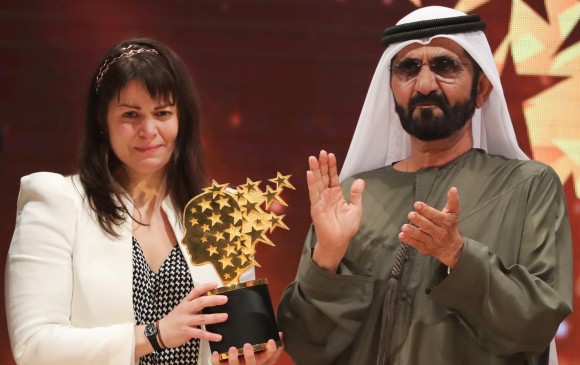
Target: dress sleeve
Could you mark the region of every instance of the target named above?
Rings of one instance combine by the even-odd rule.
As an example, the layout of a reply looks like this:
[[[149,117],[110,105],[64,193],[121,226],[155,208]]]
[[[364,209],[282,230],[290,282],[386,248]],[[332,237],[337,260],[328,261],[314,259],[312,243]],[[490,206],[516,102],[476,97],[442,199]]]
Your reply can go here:
[[[16,225],[7,258],[5,288],[8,329],[14,358],[18,364],[128,364],[134,364],[134,323],[126,323],[94,328],[82,328],[73,326],[70,322],[73,281],[73,259],[77,217],[80,201],[71,194],[76,194],[67,178],[60,175],[48,173],[36,173],[22,178],[17,207]]]
[[[558,177],[550,167],[532,178],[524,212],[512,214],[524,214],[521,241],[511,243],[518,246],[514,249],[518,254],[518,263],[508,266],[482,242],[465,237],[465,246],[458,264],[448,277],[442,268],[434,277],[428,290],[429,297],[437,303],[456,312],[460,322],[470,335],[484,347],[500,355],[509,356],[533,356],[543,352],[548,347],[560,324],[572,310],[572,243],[564,193]]]
[[[297,364],[315,364],[319,365],[330,364],[348,348],[366,316],[366,312],[373,298],[373,277],[365,270],[346,260],[341,263],[341,274],[330,273],[318,267],[311,259],[312,249],[316,240],[312,228],[305,244],[295,281],[286,288],[277,311],[277,316],[280,329],[283,333],[286,350]]]

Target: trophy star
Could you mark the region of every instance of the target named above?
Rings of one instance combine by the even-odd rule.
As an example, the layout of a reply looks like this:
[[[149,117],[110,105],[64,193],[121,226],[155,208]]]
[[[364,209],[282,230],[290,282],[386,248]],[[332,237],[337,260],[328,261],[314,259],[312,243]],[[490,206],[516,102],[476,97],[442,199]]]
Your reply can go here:
[[[283,219],[285,215],[278,216],[274,213],[270,213],[270,218],[269,216],[268,222],[270,223],[269,232],[271,233],[277,227],[283,228],[288,230],[289,228],[283,223]]]
[[[230,274],[226,272],[225,274],[224,272],[224,279],[229,280],[230,278]]]
[[[255,253],[255,249],[252,247],[246,247],[248,246],[244,247],[241,250],[245,256],[246,255],[251,261],[251,258],[254,254]]]
[[[224,231],[230,235],[230,241],[231,241],[236,238],[241,236],[241,232],[240,227],[237,227],[233,225],[231,225]]]
[[[214,255],[218,255],[218,253],[217,246],[210,245],[206,250],[208,251],[210,257]]]
[[[261,234],[265,233],[261,230],[255,229],[253,226],[250,233],[247,234],[250,236],[252,244],[256,243],[258,241],[262,241],[264,240],[264,236]]]
[[[216,242],[217,242],[224,239],[224,235],[223,232],[219,231],[217,231],[216,233],[215,231],[214,237],[215,235]]]
[[[266,187],[266,191],[263,195],[265,200],[266,205],[266,209],[269,209],[270,206],[273,202],[278,200],[279,198],[278,194],[278,190],[274,190],[269,186]]]
[[[190,210],[191,214],[195,214],[197,210],[196,207],[192,207]]]
[[[245,189],[241,187],[237,187],[236,190],[235,197],[238,202],[242,200],[245,200]]]
[[[251,237],[247,235],[245,235],[245,237],[242,243],[243,243],[243,246],[247,248],[252,248],[253,246],[252,242],[251,241]],[[243,248],[242,251],[244,251]],[[245,251],[244,253],[246,253]]]
[[[217,261],[220,262],[222,265],[222,269],[224,269],[229,266],[232,266],[233,268],[233,264],[231,263],[232,257],[223,256]]]
[[[241,263],[241,265],[243,265],[247,262],[249,261],[245,255],[242,254],[238,256],[239,259]]]
[[[226,256],[228,256],[228,257],[236,252],[236,248],[235,247],[231,245],[227,245],[224,249],[225,253],[226,251]]]
[[[205,236],[203,236],[199,239],[204,243],[206,243],[208,240],[209,239]]]
[[[240,207],[244,207],[248,205],[249,203],[250,205],[257,207],[253,210],[258,211],[262,210],[258,207],[266,200],[263,196],[263,192],[259,191],[261,192],[255,192],[251,194],[247,194],[244,203],[240,202]]]
[[[225,191],[226,187],[230,184],[220,184],[218,183],[214,180],[212,180],[212,185],[209,187],[203,189],[203,192],[208,193],[212,193],[212,199],[214,199],[219,195],[223,195]]]
[[[270,246],[275,246],[273,247],[277,246],[266,236],[264,236],[264,237],[261,241],[261,242]]]
[[[253,181],[248,178],[246,180],[246,184],[241,185],[245,190],[245,191],[249,193],[253,191],[257,191],[258,189],[258,187],[261,182],[262,181]]]
[[[202,226],[202,230],[205,232],[209,231],[210,230],[210,226],[207,224],[203,224]]]
[[[190,219],[190,223],[192,227],[198,224],[198,219],[194,217],[193,217]]]
[[[241,251],[242,245],[242,240],[238,238],[234,242],[236,246],[236,250],[239,251]]]
[[[217,223],[223,223],[221,219],[219,214],[217,214],[214,212],[211,213],[213,214],[209,217],[207,218],[212,222],[212,226],[213,226]]]
[[[246,214],[248,214],[253,211],[258,211],[256,207],[257,204],[249,201],[248,200],[244,206],[245,210],[246,210]]]
[[[236,223],[240,220],[243,219],[243,215],[241,211],[236,209],[228,215],[234,219],[233,223],[235,224]]]
[[[289,182],[289,177],[290,179],[291,175],[283,175],[279,172],[277,172],[277,174],[276,178],[271,179],[267,180],[273,182],[276,184],[278,190],[279,189],[285,187],[290,188],[288,189],[296,190],[294,186]]]
[[[223,196],[224,197],[219,197],[221,198],[217,200],[218,205],[219,203],[220,210],[224,208],[225,207],[229,207],[229,199],[228,201],[227,197]]]
[[[211,201],[209,200],[205,200],[205,199],[198,203],[199,205],[202,209],[202,213],[206,211],[207,209],[212,210],[211,205]]]
[[[261,265],[252,257],[251,256],[250,260],[252,264],[253,265],[259,267],[261,267]]]

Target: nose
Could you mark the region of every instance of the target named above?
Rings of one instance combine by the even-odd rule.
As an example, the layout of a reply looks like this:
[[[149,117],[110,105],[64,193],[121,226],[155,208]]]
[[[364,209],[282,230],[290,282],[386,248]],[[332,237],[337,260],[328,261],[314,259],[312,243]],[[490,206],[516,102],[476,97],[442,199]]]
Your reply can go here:
[[[139,136],[145,138],[149,138],[157,135],[157,122],[154,117],[148,116],[150,117],[145,117],[140,125]]]
[[[435,73],[431,70],[428,64],[424,63],[421,68],[415,79],[415,83],[414,87],[415,91],[424,95],[427,95],[434,91],[439,91],[439,85],[437,81]]]

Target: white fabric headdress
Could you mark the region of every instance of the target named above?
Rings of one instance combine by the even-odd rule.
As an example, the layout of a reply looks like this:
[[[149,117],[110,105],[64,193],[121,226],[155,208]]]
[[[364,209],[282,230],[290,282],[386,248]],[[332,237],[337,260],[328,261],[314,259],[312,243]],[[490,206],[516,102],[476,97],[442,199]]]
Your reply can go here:
[[[340,174],[341,180],[358,173],[382,167],[404,159],[410,155],[410,138],[401,126],[399,117],[395,110],[395,102],[390,86],[390,75],[389,66],[393,57],[403,48],[412,43],[428,44],[432,39],[441,37],[451,39],[463,47],[479,65],[492,84],[493,89],[488,99],[481,108],[476,110],[472,120],[473,147],[483,149],[490,153],[513,159],[527,160],[528,158],[518,146],[498,73],[488,41],[482,31],[451,34],[440,34],[424,39],[416,39],[390,44],[385,50],[377,67],[367,94],[349,150]],[[453,9],[437,6],[432,6],[419,9],[402,18],[397,25],[427,20],[465,16],[466,14]]]

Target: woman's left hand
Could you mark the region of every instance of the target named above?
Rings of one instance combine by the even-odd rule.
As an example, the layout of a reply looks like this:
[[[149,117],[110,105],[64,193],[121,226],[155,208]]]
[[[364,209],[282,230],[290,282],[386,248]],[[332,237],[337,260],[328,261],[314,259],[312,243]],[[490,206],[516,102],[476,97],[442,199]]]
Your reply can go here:
[[[252,345],[246,343],[243,348],[243,358],[239,357],[236,347],[230,347],[228,355],[228,365],[271,365],[276,364],[283,351],[283,346],[277,347],[275,341],[271,339],[268,342],[266,346],[266,350],[256,353],[254,353]],[[212,365],[218,365],[220,364],[218,351],[214,351],[212,355]],[[221,364],[225,364],[225,360],[224,362]]]

